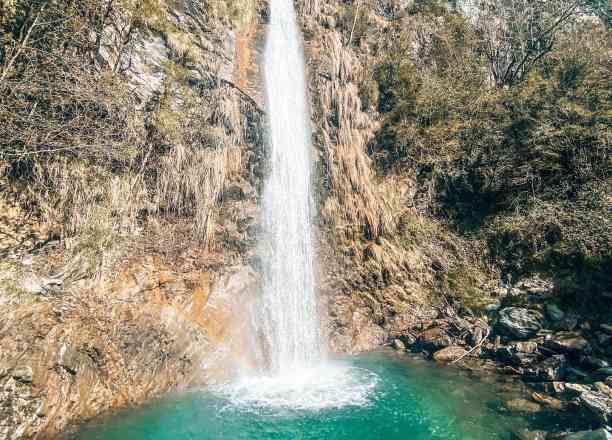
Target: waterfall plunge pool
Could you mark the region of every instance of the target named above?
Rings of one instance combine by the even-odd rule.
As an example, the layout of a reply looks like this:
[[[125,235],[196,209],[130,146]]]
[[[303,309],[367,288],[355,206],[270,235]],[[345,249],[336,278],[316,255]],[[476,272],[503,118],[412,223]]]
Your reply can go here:
[[[297,440],[324,439],[369,440],[475,440],[513,439],[513,430],[530,427],[552,429],[558,419],[544,412],[528,415],[513,414],[504,409],[504,401],[520,397],[518,386],[493,375],[475,376],[454,368],[441,367],[416,357],[383,351],[355,356],[337,358],[324,367],[303,374],[296,372],[289,377],[244,379],[231,383],[167,396],[141,407],[128,409],[96,420],[80,428],[79,432],[66,438],[74,440],[242,440],[293,439]]]

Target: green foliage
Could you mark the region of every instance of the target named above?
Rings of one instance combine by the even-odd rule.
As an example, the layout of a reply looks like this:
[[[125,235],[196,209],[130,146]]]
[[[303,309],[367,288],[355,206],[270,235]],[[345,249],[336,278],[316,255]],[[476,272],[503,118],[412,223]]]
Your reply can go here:
[[[498,88],[490,81],[486,59],[480,55],[478,39],[471,24],[450,12],[417,4],[408,24],[402,29],[397,46],[377,68],[376,76],[379,86],[379,108],[385,121],[370,152],[383,172],[409,170],[416,175],[423,186],[433,184],[436,194],[428,207],[431,213],[450,222],[462,235],[486,239],[489,248],[487,258],[507,272],[548,271],[564,280],[564,285],[600,291],[610,285],[611,228],[609,207],[612,196],[612,122],[611,69],[612,37],[609,30],[598,24],[586,21],[576,23],[558,36],[556,48],[521,82],[512,87]]]

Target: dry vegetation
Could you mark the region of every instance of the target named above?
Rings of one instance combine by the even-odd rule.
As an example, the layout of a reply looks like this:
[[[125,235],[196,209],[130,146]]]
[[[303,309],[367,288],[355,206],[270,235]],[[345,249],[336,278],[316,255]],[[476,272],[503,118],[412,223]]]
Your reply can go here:
[[[156,231],[171,230],[169,223],[180,221],[188,226],[190,238],[209,248],[214,246],[222,192],[229,182],[241,182],[251,156],[244,147],[261,142],[256,130],[262,119],[259,110],[237,90],[216,76],[224,59],[220,54],[206,55],[218,44],[214,30],[241,19],[254,8],[250,1],[241,6],[234,2],[214,0],[198,6],[160,0],[93,0],[70,2],[54,0],[26,0],[13,2],[2,0],[0,30],[0,160],[3,165],[3,195],[21,206],[47,230],[46,237],[58,237],[78,261],[89,261],[87,273],[103,273],[131,243]],[[201,26],[199,33],[179,26],[170,11],[186,15],[189,26]],[[142,65],[149,56],[156,64]],[[159,84],[158,90],[150,90],[151,84]]]
[[[352,142],[360,154],[366,144],[379,175],[359,173],[363,182],[373,182],[376,205],[356,192],[360,185],[342,184],[343,190],[361,199],[352,218],[359,219],[371,208],[397,226],[377,234],[363,234],[362,242],[387,240],[390,257],[398,245],[408,251],[418,249],[429,263],[424,268],[414,264],[410,271],[435,274],[435,286],[447,295],[476,303],[490,279],[522,276],[534,272],[544,272],[557,280],[557,286],[572,298],[603,300],[611,284],[611,215],[612,185],[610,97],[612,46],[607,6],[596,2],[530,2],[527,8],[518,8],[515,2],[484,1],[479,14],[469,18],[440,2],[417,2],[402,12],[391,2],[354,2],[339,6],[336,18],[345,45],[350,45],[368,71],[356,79],[362,109],[381,124],[375,135],[360,143]],[[398,191],[402,181],[410,182],[404,194]]]

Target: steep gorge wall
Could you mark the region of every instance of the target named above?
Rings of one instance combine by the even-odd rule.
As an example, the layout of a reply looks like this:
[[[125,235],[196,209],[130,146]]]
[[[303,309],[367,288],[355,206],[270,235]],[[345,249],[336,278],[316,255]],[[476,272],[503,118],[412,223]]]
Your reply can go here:
[[[112,18],[100,32],[91,79],[93,88],[103,88],[107,74],[120,75],[133,105],[129,111],[136,131],[147,133],[143,144],[125,147],[139,149],[135,171],[116,169],[95,174],[113,161],[101,159],[97,165],[71,157],[50,159],[41,169],[55,172],[59,179],[47,181],[47,194],[37,194],[38,187],[13,173],[17,162],[7,155],[2,182],[2,222],[0,288],[0,439],[41,438],[55,435],[78,422],[122,406],[137,404],[164,392],[206,382],[212,376],[219,378],[236,368],[248,368],[255,363],[253,332],[246,316],[259,288],[259,279],[252,268],[263,167],[264,118],[258,84],[256,61],[264,8],[255,2],[188,2],[156,3],[158,9],[147,10],[148,26],[130,29],[128,10],[114,9],[108,15]],[[49,207],[31,212],[24,200],[29,184],[36,203],[49,200]],[[69,212],[70,223],[63,223],[60,207]],[[21,87],[17,73],[8,80]]]
[[[399,325],[404,330],[438,315],[434,307],[440,300],[436,293],[435,264],[444,264],[448,255],[436,249],[436,231],[426,233],[428,237],[415,237],[422,224],[427,228],[427,222],[415,208],[416,181],[409,175],[379,175],[367,152],[381,124],[376,107],[364,100],[364,91],[372,84],[373,68],[382,55],[374,42],[389,34],[394,25],[388,11],[399,11],[401,5],[390,2],[376,2],[372,4],[333,2],[320,3],[306,1],[302,6],[307,52],[309,61],[315,144],[319,153],[320,205],[320,283],[329,313],[328,330],[332,347],[339,351],[358,351],[372,349],[386,343]],[[363,13],[370,25],[368,38],[357,37],[355,13]]]

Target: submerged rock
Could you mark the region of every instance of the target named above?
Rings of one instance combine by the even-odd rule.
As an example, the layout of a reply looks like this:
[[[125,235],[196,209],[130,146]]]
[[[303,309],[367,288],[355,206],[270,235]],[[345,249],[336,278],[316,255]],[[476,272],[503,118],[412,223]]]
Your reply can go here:
[[[563,353],[571,353],[590,352],[591,348],[589,343],[579,332],[561,332],[556,334],[552,338],[545,340],[545,346],[555,351]]]
[[[508,336],[515,337],[519,339],[527,339],[536,335],[542,327],[541,320],[541,316],[538,312],[524,308],[514,307],[509,307],[499,311],[499,317],[496,328],[499,332]]]
[[[600,392],[589,391],[581,394],[578,401],[586,408],[602,423],[608,423],[612,422],[612,398]]]
[[[398,339],[395,339],[393,342],[393,347],[398,351],[405,351],[406,349],[406,347],[402,341]]]
[[[537,403],[524,399],[514,399],[510,400],[505,403],[506,408],[514,412],[533,413],[541,411],[541,406]]]
[[[612,436],[607,430],[602,428],[594,431],[583,431],[570,434],[566,435],[567,436],[562,437],[562,440],[612,440]]]
[[[456,360],[466,355],[467,351],[461,347],[457,346],[450,346],[436,352],[433,356],[434,360],[441,362],[451,362]]]
[[[565,313],[555,304],[551,303],[546,305],[546,314],[548,318],[552,321],[558,321],[562,320],[565,316]]]

